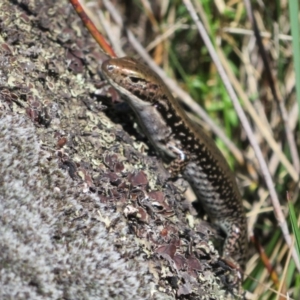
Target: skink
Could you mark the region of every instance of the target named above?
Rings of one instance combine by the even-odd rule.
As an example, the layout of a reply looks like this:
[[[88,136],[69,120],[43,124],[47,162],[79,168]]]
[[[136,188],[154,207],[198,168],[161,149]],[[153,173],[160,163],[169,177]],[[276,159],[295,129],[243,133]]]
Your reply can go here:
[[[168,163],[171,174],[175,176],[181,174],[188,181],[208,216],[212,222],[219,226],[226,236],[223,248],[223,258],[235,264],[239,269],[244,269],[247,257],[248,244],[247,239],[247,223],[242,204],[242,199],[234,176],[222,154],[213,141],[201,128],[194,125],[190,120],[159,76],[148,67],[129,57],[109,59],[102,64],[102,71],[105,78],[125,99],[135,113],[141,128],[160,156]]]

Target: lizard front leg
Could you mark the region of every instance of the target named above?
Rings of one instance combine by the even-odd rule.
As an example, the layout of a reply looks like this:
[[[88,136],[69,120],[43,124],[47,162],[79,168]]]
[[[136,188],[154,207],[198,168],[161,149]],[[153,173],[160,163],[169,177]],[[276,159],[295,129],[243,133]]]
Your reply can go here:
[[[175,178],[181,175],[189,160],[189,155],[177,146],[172,142],[168,142],[167,145],[168,150],[172,152],[176,158],[172,160],[168,167],[168,169],[170,173],[172,178]]]

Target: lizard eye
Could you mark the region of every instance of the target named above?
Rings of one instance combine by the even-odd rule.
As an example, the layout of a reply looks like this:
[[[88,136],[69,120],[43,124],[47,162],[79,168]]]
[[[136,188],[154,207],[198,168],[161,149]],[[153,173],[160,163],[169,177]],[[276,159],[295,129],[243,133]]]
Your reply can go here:
[[[108,70],[106,71],[113,71],[114,67],[113,65],[107,65],[106,69]]]
[[[140,78],[136,77],[132,77],[132,75],[130,78],[133,83],[135,83],[139,82]]]

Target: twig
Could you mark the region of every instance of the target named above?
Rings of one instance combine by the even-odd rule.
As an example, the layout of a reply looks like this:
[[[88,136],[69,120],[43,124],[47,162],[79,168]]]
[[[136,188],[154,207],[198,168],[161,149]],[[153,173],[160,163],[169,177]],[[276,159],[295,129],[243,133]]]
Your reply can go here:
[[[222,27],[222,32],[226,32],[232,34],[243,35],[247,35],[251,36],[255,34],[254,33],[253,30],[246,29],[242,28],[238,28],[224,27],[223,29]],[[278,34],[278,39],[282,41],[292,41],[292,37],[290,35],[282,34]],[[260,32],[260,35],[265,38],[269,38],[269,40],[272,36],[272,34],[268,32]]]
[[[177,30],[182,28],[182,24],[187,20],[183,19],[173,25],[169,28],[162,34],[157,37],[146,47],[146,51],[150,52],[150,51],[169,37]]]
[[[120,42],[119,37],[115,37],[117,36],[111,34],[112,29],[108,26],[108,23],[105,18],[102,11],[100,10],[98,10],[98,17],[101,24],[106,34],[106,35],[110,42],[118,57],[122,56],[120,57],[126,56],[120,44]]]
[[[83,9],[81,5],[78,0],[69,0],[72,5],[84,24],[101,48],[103,52],[111,57],[116,57],[116,55],[113,50],[96,28],[95,26]]]

